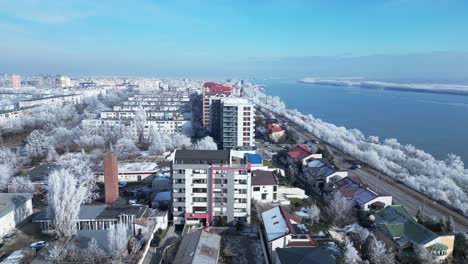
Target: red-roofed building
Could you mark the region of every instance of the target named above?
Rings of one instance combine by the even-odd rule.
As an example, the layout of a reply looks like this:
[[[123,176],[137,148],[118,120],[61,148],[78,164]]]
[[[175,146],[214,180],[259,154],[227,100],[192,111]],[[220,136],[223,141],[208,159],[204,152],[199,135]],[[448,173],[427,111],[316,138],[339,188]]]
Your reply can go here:
[[[304,159],[314,153],[310,152],[309,147],[305,144],[299,144],[301,145],[297,145],[291,148],[288,153],[289,157],[296,161],[297,161]]]
[[[278,142],[278,140],[284,137],[285,135],[285,130],[283,130],[279,124],[273,123],[269,123],[268,126],[269,137],[271,141]]]
[[[214,82],[207,82],[203,84],[204,89],[205,87],[204,92],[208,92],[216,94],[219,93],[231,95],[231,87],[222,85]]]
[[[215,102],[219,103],[219,101],[223,98],[231,95],[231,87],[219,84],[212,82],[206,82],[203,86],[203,124],[204,128],[210,128],[210,111],[211,107]]]

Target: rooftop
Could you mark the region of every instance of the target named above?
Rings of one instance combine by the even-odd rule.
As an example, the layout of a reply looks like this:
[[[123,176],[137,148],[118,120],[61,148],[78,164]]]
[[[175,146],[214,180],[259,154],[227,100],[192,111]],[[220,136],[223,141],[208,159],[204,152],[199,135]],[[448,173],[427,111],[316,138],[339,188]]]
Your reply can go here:
[[[188,264],[216,264],[217,262],[220,248],[221,236],[200,229],[196,231],[188,234],[183,237],[182,241],[179,247],[175,258],[173,263]]]
[[[306,171],[307,172],[311,175],[315,177],[325,177],[330,175],[336,172],[336,170],[321,160],[317,159],[312,161],[308,163],[308,167]]]
[[[337,189],[345,198],[350,199],[356,202],[357,204],[362,205],[378,197],[379,195],[369,189],[364,185],[359,182],[355,181],[351,178],[346,177],[336,182]]]
[[[265,229],[267,235],[268,241],[272,241],[278,238],[290,233],[297,234],[308,234],[309,232],[305,226],[301,224],[301,220],[295,216],[291,215],[291,214],[281,207],[275,207],[262,213],[262,217]]]
[[[141,218],[147,209],[147,205],[114,205],[108,206],[104,204],[98,204],[94,205],[81,205],[78,219],[81,220],[106,219],[112,219],[117,218],[120,214],[135,215],[136,220],[137,219]],[[38,214],[33,218],[33,222],[49,221],[50,220],[47,214],[47,208]]]
[[[288,153],[291,158],[296,159],[302,159],[314,153],[310,152],[309,147],[305,144],[299,144],[301,145],[297,145],[291,148]]]
[[[306,247],[290,247],[288,248],[279,248],[276,250],[278,258],[282,264],[333,264],[338,263],[334,256],[334,252],[329,249],[318,247],[312,247],[314,248]]]
[[[251,184],[252,186],[261,185],[276,185],[278,184],[275,177],[273,172],[271,171],[257,170],[252,170],[251,174],[252,174],[251,180]]]
[[[118,164],[118,168],[119,172],[141,171],[150,171],[152,172],[157,170],[159,168],[158,167],[157,163],[153,162],[145,162],[143,163],[120,163]]]
[[[376,224],[380,230],[384,231],[388,235],[392,237],[395,241],[404,240],[408,240],[419,245],[423,245],[433,240],[439,236],[421,225],[415,222],[415,221],[408,212],[403,206],[387,206],[387,207],[379,211],[375,214],[376,218]]]
[[[250,161],[251,164],[263,164],[263,160],[260,154],[256,153],[246,153],[245,156],[248,161]]]
[[[214,163],[222,161],[229,163],[230,159],[230,150],[177,150],[175,153],[175,157],[174,159],[176,163],[195,164],[200,164],[201,161],[209,161]]]

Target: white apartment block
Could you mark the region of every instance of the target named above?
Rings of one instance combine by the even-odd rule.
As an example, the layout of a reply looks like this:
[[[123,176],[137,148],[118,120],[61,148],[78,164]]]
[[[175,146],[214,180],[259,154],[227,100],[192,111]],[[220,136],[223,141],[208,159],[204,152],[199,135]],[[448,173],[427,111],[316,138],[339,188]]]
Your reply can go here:
[[[220,124],[221,142],[223,149],[243,148],[247,149],[255,146],[255,142],[254,138],[255,134],[255,110],[254,105],[247,100],[242,98],[232,98],[228,97],[221,100],[220,109],[221,112],[220,117]]]
[[[79,94],[71,94],[69,95],[57,95],[44,97],[36,99],[33,99],[21,101],[18,102],[18,107],[21,108],[33,107],[46,105],[61,106],[68,104],[78,104],[82,103],[83,95]]]
[[[190,121],[183,119],[171,120],[159,119],[149,119],[144,127],[143,134],[143,138],[148,138],[150,129],[155,128],[161,133],[169,134],[182,133],[184,125]],[[90,127],[99,128],[103,127],[112,128],[118,126],[124,127],[137,138],[138,136],[137,128],[133,119],[129,118],[122,118],[120,119],[86,119],[82,121],[83,127]]]
[[[187,93],[176,92],[172,93],[136,94],[118,106],[114,106],[113,111],[104,111],[100,113],[100,119],[83,120],[83,126],[91,126],[97,128],[103,127],[112,128],[118,126],[126,128],[137,138],[138,134],[137,128],[135,122],[135,113],[140,110],[144,110],[146,114],[146,122],[143,129],[143,137],[148,138],[151,129],[156,128],[159,132],[167,134],[182,133],[183,128],[189,121],[182,113],[189,100]]]
[[[234,223],[238,221],[245,223],[250,223],[251,198],[251,174],[244,160],[233,158],[229,150],[177,150],[172,165],[171,174],[173,182],[172,188],[173,192],[173,220],[175,225],[202,223],[208,226],[221,222],[228,223]]]

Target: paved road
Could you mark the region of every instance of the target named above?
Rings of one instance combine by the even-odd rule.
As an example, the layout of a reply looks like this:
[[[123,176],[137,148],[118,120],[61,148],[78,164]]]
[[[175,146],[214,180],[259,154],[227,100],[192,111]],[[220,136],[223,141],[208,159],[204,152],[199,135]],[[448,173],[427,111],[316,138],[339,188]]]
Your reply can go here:
[[[350,175],[357,175],[374,191],[382,195],[391,195],[393,198],[393,203],[404,205],[414,216],[421,206],[424,206],[425,214],[426,216],[440,218],[444,216],[450,216],[454,219],[456,231],[467,233],[468,231],[468,218],[455,211],[420,193],[411,188],[396,181],[392,178],[381,173],[367,166],[363,166],[361,169],[355,170],[350,170]],[[294,124],[287,119],[276,115],[276,118],[288,123],[290,127],[298,136],[304,140],[320,140],[309,133],[302,128]],[[343,153],[337,149],[330,146],[334,154],[341,160],[340,165],[342,169],[349,168],[355,160],[348,155]]]

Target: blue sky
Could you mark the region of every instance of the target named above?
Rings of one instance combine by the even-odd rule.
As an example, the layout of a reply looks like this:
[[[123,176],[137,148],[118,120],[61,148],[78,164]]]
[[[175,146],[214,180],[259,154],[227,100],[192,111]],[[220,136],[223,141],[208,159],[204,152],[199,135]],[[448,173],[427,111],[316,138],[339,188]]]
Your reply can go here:
[[[47,0],[0,0],[0,72],[88,74],[177,75],[239,75],[275,72],[292,72],[288,66],[297,67],[297,60],[313,69],[309,72],[302,66],[300,74],[348,74],[359,74],[349,61],[359,60],[361,67],[372,69],[376,65],[389,63],[388,56],[397,56],[399,61],[423,55],[437,63],[448,58],[465,58],[468,51],[468,2],[461,0],[383,0],[335,1],[331,0],[285,1],[203,0],[172,1],[76,0],[57,1]],[[461,67],[460,62],[454,62],[454,71]],[[320,64],[328,65],[321,68]]]

